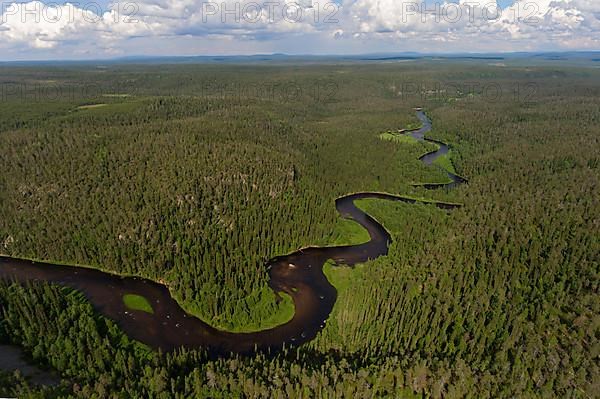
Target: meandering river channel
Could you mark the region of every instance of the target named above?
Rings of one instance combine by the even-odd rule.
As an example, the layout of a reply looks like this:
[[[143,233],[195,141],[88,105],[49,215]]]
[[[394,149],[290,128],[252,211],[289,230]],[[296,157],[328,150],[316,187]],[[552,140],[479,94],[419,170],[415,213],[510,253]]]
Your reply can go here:
[[[358,245],[319,248],[312,247],[270,260],[267,265],[271,288],[277,292],[283,291],[292,297],[295,307],[295,314],[288,323],[266,330],[253,333],[233,333],[217,330],[199,319],[186,313],[172,297],[166,286],[143,278],[122,277],[94,269],[37,262],[7,257],[0,257],[0,278],[12,279],[20,282],[33,281],[45,281],[70,287],[83,293],[99,313],[115,321],[130,337],[153,347],[168,351],[181,347],[192,348],[202,347],[217,355],[229,353],[251,353],[257,350],[276,350],[284,346],[294,346],[312,340],[324,326],[332,310],[337,297],[336,291],[324,275],[322,267],[329,258],[337,263],[352,266],[387,254],[391,237],[382,225],[354,205],[355,200],[372,198],[413,203],[420,201],[388,194],[363,192],[342,197],[335,201],[337,211],[345,218],[353,219],[369,232],[370,242]],[[418,140],[433,142],[440,148],[421,157],[421,161],[429,165],[437,158],[446,154],[449,149],[446,144],[424,138],[425,134],[431,130],[431,122],[420,108],[416,113],[422,123],[422,128],[408,133]],[[154,310],[153,314],[128,309],[122,300],[125,294],[135,294],[147,298]],[[432,189],[443,187],[451,188],[466,181],[460,177],[448,172],[451,183],[443,184],[426,184],[422,186]],[[452,209],[460,205],[436,203],[439,208]]]

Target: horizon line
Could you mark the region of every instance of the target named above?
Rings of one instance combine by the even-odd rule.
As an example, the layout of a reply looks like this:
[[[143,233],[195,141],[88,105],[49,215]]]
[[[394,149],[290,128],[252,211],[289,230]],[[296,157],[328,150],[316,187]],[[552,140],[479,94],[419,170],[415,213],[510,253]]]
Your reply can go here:
[[[325,54],[311,53],[295,54],[275,52],[271,53],[238,54],[178,55],[135,55],[101,58],[65,58],[31,59],[0,60],[0,64],[37,63],[96,63],[109,62],[113,63],[135,61],[170,59],[204,59],[211,60],[242,58],[250,59],[260,57],[301,58],[341,59],[346,58],[365,61],[385,61],[385,58],[363,58],[367,57],[403,57],[415,59],[433,57],[487,57],[494,56],[561,55],[585,55],[600,54],[600,50],[540,50],[536,51],[506,51],[472,52],[465,51],[449,52],[416,52],[412,51],[398,52],[345,53],[336,54],[336,53]]]

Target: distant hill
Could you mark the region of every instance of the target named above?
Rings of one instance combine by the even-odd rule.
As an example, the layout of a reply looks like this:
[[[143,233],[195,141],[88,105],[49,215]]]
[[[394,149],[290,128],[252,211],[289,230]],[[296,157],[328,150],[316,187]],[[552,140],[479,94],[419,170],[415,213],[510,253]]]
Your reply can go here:
[[[336,55],[293,55],[277,53],[271,54],[239,55],[160,56],[131,56],[118,58],[98,60],[9,61],[0,63],[6,65],[52,65],[75,64],[92,65],[133,64],[217,64],[221,63],[230,64],[259,64],[264,63],[277,64],[300,63],[304,64],[317,63],[353,63],[422,61],[468,61],[472,62],[485,61],[498,61],[518,63],[541,63],[548,64],[555,63],[584,66],[600,60],[600,51],[587,51],[575,52],[524,52],[502,53],[450,53],[446,54],[434,53],[417,53],[413,52]]]

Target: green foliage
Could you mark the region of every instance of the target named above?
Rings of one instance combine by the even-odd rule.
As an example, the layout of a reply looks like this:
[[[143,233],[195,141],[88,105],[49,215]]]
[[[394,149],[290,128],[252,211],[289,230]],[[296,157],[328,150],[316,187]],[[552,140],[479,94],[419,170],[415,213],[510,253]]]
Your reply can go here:
[[[0,104],[0,251],[15,255],[92,265],[116,272],[165,280],[182,305],[210,322],[233,329],[257,328],[276,314],[284,315],[291,302],[280,301],[267,287],[265,260],[307,245],[352,242],[361,233],[352,222],[339,222],[333,199],[353,191],[386,191],[414,197],[464,203],[464,207],[449,213],[434,207],[368,200],[358,204],[392,232],[389,255],[351,269],[326,266],[327,277],[340,289],[334,310],[319,338],[304,346],[278,355],[211,360],[197,350],[158,355],[128,340],[112,322],[98,317],[81,298],[45,284],[28,287],[0,284],[1,336],[23,346],[39,363],[52,366],[71,382],[71,395],[81,397],[411,397],[596,397],[600,391],[598,358],[600,315],[598,252],[600,120],[600,71],[593,69],[517,68],[422,62],[415,64],[284,67],[163,66],[110,68],[101,73],[77,68],[45,72],[5,68],[2,79],[50,79],[75,85],[82,81],[96,82],[104,93],[131,95],[71,100],[57,103],[6,101]],[[417,160],[426,148],[381,140],[377,133],[417,123],[412,106],[424,105],[434,123],[433,137],[452,144],[452,166],[470,182],[454,191],[428,191],[409,183],[446,181],[438,167],[425,167]],[[237,93],[224,95],[202,91],[207,80],[243,84],[288,82],[292,78],[302,85],[326,78],[336,83],[339,91],[325,103],[305,94],[289,101]],[[447,99],[398,97],[391,87],[410,82],[453,85],[475,81],[501,87],[503,95],[492,101],[477,93]],[[536,83],[536,96],[518,97],[515,86]],[[76,110],[79,106],[99,103],[107,106]]]
[[[349,245],[358,245],[369,241],[370,239],[368,232],[359,224],[352,220],[339,218],[336,223],[330,240],[328,241],[328,245],[334,246]]]
[[[448,153],[448,154],[441,156],[435,160],[434,159],[434,164],[439,166],[445,170],[451,173],[456,174],[456,171],[453,164],[451,160],[451,152]]]
[[[287,103],[268,99],[228,98],[205,92],[203,80],[194,83],[204,96],[171,95],[180,82],[176,77],[189,76],[192,80],[216,72],[208,67],[177,68],[164,90],[162,74],[151,70],[131,96],[66,100],[52,107],[57,110],[42,120],[27,121],[27,113],[21,115],[20,129],[8,129],[0,135],[0,161],[5,168],[0,180],[0,232],[5,254],[97,267],[124,275],[138,275],[166,283],[185,309],[217,327],[240,330],[270,327],[269,320],[286,320],[290,309],[289,301],[279,301],[268,289],[264,263],[268,259],[310,244],[329,244],[337,219],[332,199],[347,192],[366,189],[395,191],[398,179],[422,181],[437,171],[422,171],[415,156],[419,150],[409,148],[390,151],[388,143],[381,143],[370,133],[373,122],[381,127],[408,122],[414,117],[407,109],[405,122],[389,112],[390,106],[375,100],[371,110],[356,102],[353,91],[341,92],[347,111],[334,101],[326,105],[336,111],[325,116],[312,98]],[[82,73],[104,93],[119,93],[114,86],[126,88],[131,79],[140,80],[139,71],[113,72],[113,78],[106,80],[106,73],[94,74],[77,70],[56,73],[51,79],[75,86]],[[12,110],[21,105],[17,100],[0,104],[1,115],[13,118]],[[291,75],[268,68],[274,83]],[[309,72],[305,77],[310,88],[319,72]],[[107,106],[83,109],[77,107],[103,102]],[[373,157],[360,157],[367,146]],[[413,160],[410,165],[401,165],[400,158]],[[218,71],[219,81],[231,75]],[[242,71],[236,82],[244,82]],[[245,77],[258,79],[255,73]]]
[[[146,312],[151,314],[155,313],[151,305],[145,297],[139,295],[131,294],[127,294],[123,296],[123,301],[127,308],[134,310]]]
[[[383,140],[390,141],[396,143],[415,144],[419,144],[420,142],[416,139],[409,135],[403,134],[399,134],[390,132],[386,132],[379,135],[378,137]]]

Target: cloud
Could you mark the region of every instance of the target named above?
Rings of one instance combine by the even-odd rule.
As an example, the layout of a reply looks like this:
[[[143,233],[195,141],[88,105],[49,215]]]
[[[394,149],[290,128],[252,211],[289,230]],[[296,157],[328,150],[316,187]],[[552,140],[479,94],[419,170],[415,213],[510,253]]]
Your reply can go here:
[[[458,3],[439,2],[425,6],[412,1],[396,0],[355,0],[344,5],[353,23],[345,26],[344,33],[351,36],[374,36],[395,38],[409,38],[421,42],[436,40],[458,44],[462,43],[462,50],[466,50],[485,47],[486,42],[506,41],[516,50],[521,45],[541,44],[553,42],[557,48],[570,48],[577,38],[588,38],[588,47],[597,46],[600,38],[600,2],[588,0],[564,0],[560,1],[542,0],[535,1],[525,0],[517,0],[510,6],[500,10],[496,3],[462,0]]]
[[[8,54],[50,54],[50,50],[60,54],[104,56],[118,54],[165,54],[205,51],[242,53],[258,49],[281,51],[283,45],[305,53],[313,52],[387,50],[460,51],[495,51],[549,49],[600,49],[600,2],[596,0],[516,0],[511,6],[500,9],[494,1],[485,0],[479,3],[469,0],[428,2],[400,0],[342,0],[338,3],[313,2],[309,0],[256,1],[252,0],[210,2],[198,0],[144,0],[127,3],[115,3],[102,11],[95,2],[84,6],[71,4],[49,5],[36,1],[25,3],[6,3],[2,5],[0,27],[0,47]]]
[[[105,46],[118,41],[141,35],[151,36],[160,30],[161,26],[160,22],[130,21],[127,16],[121,16],[114,10],[110,10],[97,14],[97,7],[81,8],[69,3],[62,5],[47,5],[38,1],[34,1],[26,3],[18,3],[4,4],[2,10],[2,18],[0,22],[1,47],[26,46],[32,49],[51,49],[64,44],[74,43],[95,42],[99,46],[109,50]]]

